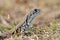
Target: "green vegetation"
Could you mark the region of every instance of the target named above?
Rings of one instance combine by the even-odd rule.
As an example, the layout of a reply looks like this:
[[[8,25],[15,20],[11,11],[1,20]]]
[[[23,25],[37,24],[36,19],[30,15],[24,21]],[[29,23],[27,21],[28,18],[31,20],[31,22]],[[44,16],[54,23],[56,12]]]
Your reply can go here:
[[[60,25],[56,25],[56,22],[55,21],[51,23],[50,26],[45,29],[43,28],[37,28],[36,26],[32,25],[32,28],[31,26],[27,32],[28,33],[26,34],[31,36],[35,34],[40,37],[42,37],[42,40],[44,40],[45,39],[44,34],[47,38],[47,39],[52,40],[60,40]],[[0,26],[0,34],[4,33],[3,32],[2,30],[4,29],[5,31],[13,29],[9,27],[4,27]],[[18,38],[22,35],[19,33],[14,37],[15,38],[11,37],[7,40],[19,40],[21,38]],[[39,34],[40,34],[40,35],[39,36]],[[48,34],[48,37],[47,36]]]

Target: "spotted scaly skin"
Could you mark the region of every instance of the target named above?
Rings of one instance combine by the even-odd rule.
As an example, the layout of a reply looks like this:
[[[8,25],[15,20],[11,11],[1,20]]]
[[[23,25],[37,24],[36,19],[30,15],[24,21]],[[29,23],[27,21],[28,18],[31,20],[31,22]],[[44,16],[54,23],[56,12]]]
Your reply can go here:
[[[39,14],[40,10],[41,9],[35,9],[31,11],[30,14],[27,15],[26,19],[22,25],[18,28],[17,27],[17,31],[16,29],[12,34],[14,35],[17,34],[19,29],[20,29],[22,35],[25,35],[25,31],[28,30],[31,23],[34,18]]]

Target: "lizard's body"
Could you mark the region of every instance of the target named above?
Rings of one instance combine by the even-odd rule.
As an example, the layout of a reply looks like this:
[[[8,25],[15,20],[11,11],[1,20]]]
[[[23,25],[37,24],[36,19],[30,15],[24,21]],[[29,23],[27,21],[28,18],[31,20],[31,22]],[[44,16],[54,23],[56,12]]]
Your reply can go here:
[[[35,9],[31,11],[30,14],[27,15],[26,20],[21,24],[23,25],[19,24],[14,28],[14,31],[13,29],[10,31],[9,32],[10,36],[15,34],[16,33],[20,32],[17,30],[21,30],[20,31],[23,36],[25,35],[25,31],[28,30],[30,25],[32,21],[35,17],[36,16],[39,14],[40,10],[39,9]],[[7,38],[8,36],[8,35],[7,33],[6,36],[2,35]]]

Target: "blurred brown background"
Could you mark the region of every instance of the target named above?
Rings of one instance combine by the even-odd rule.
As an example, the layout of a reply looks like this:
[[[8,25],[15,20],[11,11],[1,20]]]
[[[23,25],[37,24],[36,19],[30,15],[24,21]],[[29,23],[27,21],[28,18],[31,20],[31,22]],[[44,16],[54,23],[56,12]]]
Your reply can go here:
[[[32,10],[36,8],[40,9],[42,11],[40,12],[41,14],[37,16],[37,17],[32,23],[36,25],[49,25],[49,21],[50,22],[54,20],[57,20],[58,23],[60,21],[58,21],[60,18],[60,0],[0,0],[0,13],[1,19],[0,20],[0,24],[7,26],[9,25],[13,25],[15,22],[17,24],[21,22],[22,21],[24,21],[22,20],[26,18],[24,18],[26,14],[27,14]],[[4,22],[3,23],[3,21],[4,21]]]

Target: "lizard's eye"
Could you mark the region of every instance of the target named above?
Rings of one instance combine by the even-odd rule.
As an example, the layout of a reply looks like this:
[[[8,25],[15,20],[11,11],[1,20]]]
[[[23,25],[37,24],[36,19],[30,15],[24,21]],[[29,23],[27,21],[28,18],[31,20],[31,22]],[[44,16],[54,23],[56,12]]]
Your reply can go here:
[[[37,12],[37,9],[33,10],[36,12]]]

